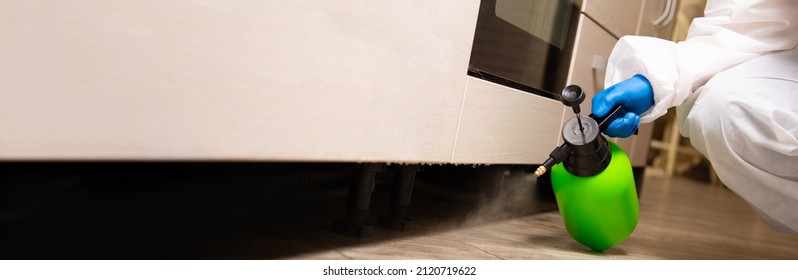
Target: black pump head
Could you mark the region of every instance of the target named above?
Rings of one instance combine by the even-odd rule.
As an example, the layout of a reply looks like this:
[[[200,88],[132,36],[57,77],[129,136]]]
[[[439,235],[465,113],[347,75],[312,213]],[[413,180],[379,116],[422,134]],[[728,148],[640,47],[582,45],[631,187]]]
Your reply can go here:
[[[563,89],[561,96],[561,100],[564,105],[573,108],[575,114],[580,114],[580,104],[585,100],[586,96],[582,89],[576,85],[569,85]]]
[[[587,177],[596,175],[606,169],[610,162],[611,158],[611,150],[607,141],[600,133],[599,123],[592,117],[581,118],[579,114],[580,112],[580,105],[585,99],[585,94],[579,86],[573,85],[569,85],[562,91],[561,100],[564,105],[572,107],[576,116],[567,121],[562,128],[562,136],[565,143],[554,149],[547,160],[535,171],[535,176],[540,176],[556,164],[562,162],[566,170],[572,174],[582,177]]]
[[[565,169],[576,176],[586,177],[595,175],[603,171],[609,165],[611,158],[611,151],[605,138],[600,135],[600,131],[598,123],[592,118],[581,118],[573,117],[565,123],[562,129],[562,135],[565,142],[570,148],[568,155],[563,162]],[[582,129],[578,123],[580,120],[582,123]]]

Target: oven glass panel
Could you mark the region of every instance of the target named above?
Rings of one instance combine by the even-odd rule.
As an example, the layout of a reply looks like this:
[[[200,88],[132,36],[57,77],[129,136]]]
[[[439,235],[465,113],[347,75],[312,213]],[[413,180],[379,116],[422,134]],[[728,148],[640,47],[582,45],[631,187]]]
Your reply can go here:
[[[469,69],[470,75],[506,85],[514,88],[554,98],[552,92],[559,92],[556,75],[562,75],[562,61],[570,56],[565,50],[568,43],[570,21],[573,7],[572,0],[483,0],[480,7]]]

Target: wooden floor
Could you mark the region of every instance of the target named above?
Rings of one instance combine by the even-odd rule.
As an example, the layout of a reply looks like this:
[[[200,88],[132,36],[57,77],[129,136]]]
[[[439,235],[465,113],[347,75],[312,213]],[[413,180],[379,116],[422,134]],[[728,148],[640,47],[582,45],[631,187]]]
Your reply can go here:
[[[556,211],[502,220],[471,227],[389,238],[373,237],[382,241],[341,239],[349,245],[324,250],[288,256],[287,259],[798,259],[798,236],[775,231],[763,222],[744,201],[724,187],[712,186],[688,179],[680,178],[668,179],[648,176],[641,199],[639,224],[633,234],[624,242],[605,252],[594,252],[572,240],[565,231],[560,215]]]
[[[535,178],[521,168],[500,166],[427,168],[417,178],[409,211],[414,226],[405,232],[377,227],[365,238],[346,237],[331,232],[332,222],[344,215],[347,190],[354,167],[349,165],[160,163],[154,164],[32,164],[8,164],[0,168],[0,259],[486,259],[798,259],[798,236],[777,232],[765,224],[744,201],[724,187],[712,186],[685,178],[664,179],[654,176],[646,177],[642,192],[639,224],[628,240],[605,252],[593,252],[576,242],[567,234],[547,188],[535,187]],[[393,174],[387,172],[378,178],[371,202],[370,222],[388,212]]]

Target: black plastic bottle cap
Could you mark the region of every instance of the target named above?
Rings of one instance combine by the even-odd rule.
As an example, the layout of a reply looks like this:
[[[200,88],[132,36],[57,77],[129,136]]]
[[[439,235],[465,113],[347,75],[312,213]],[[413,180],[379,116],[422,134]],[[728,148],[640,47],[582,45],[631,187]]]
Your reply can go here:
[[[567,171],[577,176],[586,177],[595,175],[603,171],[609,165],[611,158],[611,154],[609,146],[606,140],[600,134],[599,126],[593,118],[585,117],[581,117],[582,126],[584,130],[580,132],[578,121],[581,118],[573,117],[566,122],[562,129],[562,136],[565,142],[569,144],[571,148],[568,156],[563,163]]]

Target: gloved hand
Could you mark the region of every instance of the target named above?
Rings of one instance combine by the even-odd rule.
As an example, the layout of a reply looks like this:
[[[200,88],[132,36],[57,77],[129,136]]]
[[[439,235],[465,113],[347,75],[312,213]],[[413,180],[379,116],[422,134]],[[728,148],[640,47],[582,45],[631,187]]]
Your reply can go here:
[[[639,115],[647,111],[654,103],[653,94],[653,90],[648,80],[643,76],[638,74],[626,80],[616,84],[598,93],[592,100],[592,113],[598,117],[603,117],[609,113],[616,105],[621,105],[626,112],[625,116],[614,119],[604,131],[604,133],[611,137],[629,137],[638,128],[640,119]]]

